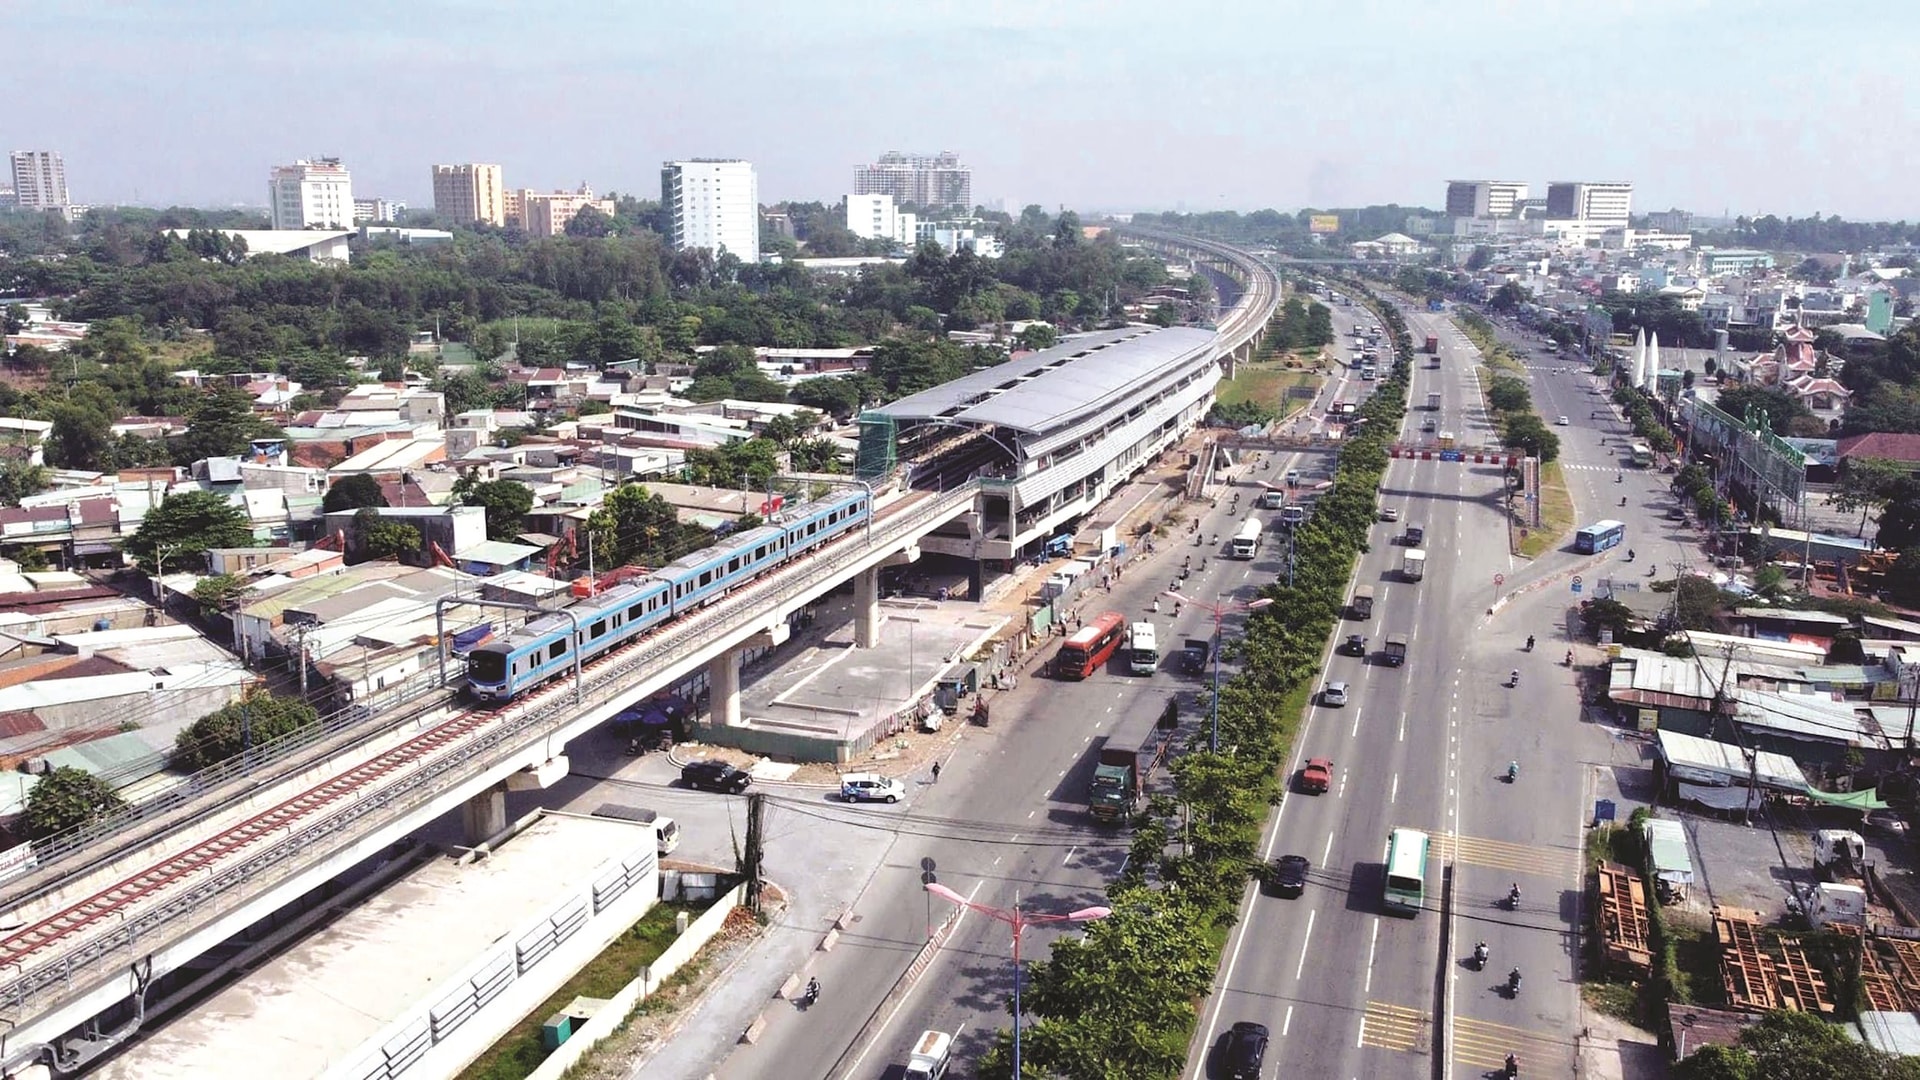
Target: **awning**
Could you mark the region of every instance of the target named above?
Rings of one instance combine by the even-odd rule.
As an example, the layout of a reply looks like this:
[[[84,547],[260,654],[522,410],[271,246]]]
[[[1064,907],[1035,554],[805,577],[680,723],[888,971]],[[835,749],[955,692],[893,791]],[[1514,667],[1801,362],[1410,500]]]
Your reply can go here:
[[[1680,782],[1678,786],[1680,798],[1715,809],[1726,811],[1758,808],[1764,803],[1764,796],[1745,786],[1712,786]]]
[[[1876,789],[1845,793],[1831,793],[1819,791],[1809,787],[1806,791],[1806,795],[1827,804],[1865,812],[1889,807],[1888,803],[1878,798]]]
[[[98,541],[74,542],[73,552],[76,557],[113,554],[119,551],[118,547],[110,542]]]

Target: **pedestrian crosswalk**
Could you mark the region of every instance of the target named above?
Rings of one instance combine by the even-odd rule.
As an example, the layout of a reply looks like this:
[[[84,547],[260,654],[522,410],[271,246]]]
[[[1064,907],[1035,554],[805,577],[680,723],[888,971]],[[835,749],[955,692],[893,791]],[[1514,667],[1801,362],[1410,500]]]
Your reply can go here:
[[[1431,1049],[1432,1024],[1430,1015],[1419,1009],[1377,1001],[1368,1001],[1362,1021],[1360,1044],[1364,1046],[1401,1052],[1428,1053]]]
[[[1548,1034],[1491,1022],[1456,1016],[1452,1033],[1452,1058],[1457,1065],[1493,1069],[1503,1067],[1507,1053],[1514,1053],[1529,1075],[1547,1076],[1568,1074],[1561,1069],[1572,1067],[1572,1045],[1567,1041]]]
[[[1435,837],[1435,850],[1443,861],[1511,872],[1516,874],[1539,875],[1561,880],[1578,877],[1582,869],[1582,856],[1578,850],[1522,844],[1474,837],[1441,834]]]

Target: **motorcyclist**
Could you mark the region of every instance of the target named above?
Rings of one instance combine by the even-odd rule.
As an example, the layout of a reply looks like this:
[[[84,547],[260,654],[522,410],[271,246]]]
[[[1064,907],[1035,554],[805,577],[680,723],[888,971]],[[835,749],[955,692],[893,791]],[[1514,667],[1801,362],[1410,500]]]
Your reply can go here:
[[[1517,781],[1518,771],[1517,760],[1510,760],[1507,770],[1507,777],[1510,782]]]
[[[1520,674],[1518,669],[1514,669],[1510,672],[1509,685],[1517,687]]]
[[[1574,658],[1573,652],[1569,649],[1565,655],[1564,663],[1569,667],[1573,666]]]
[[[1505,1075],[1511,1080],[1517,1080],[1518,1072],[1518,1063],[1516,1055],[1510,1052],[1505,1059]]]
[[[1635,560],[1636,556],[1636,553],[1634,549],[1629,548],[1627,554],[1627,561],[1631,562]]]
[[[1517,967],[1510,972],[1508,979],[1509,990],[1516,994],[1520,988],[1521,978],[1521,973]]]
[[[1489,948],[1485,942],[1481,940],[1476,946],[1474,950],[1474,959],[1477,967],[1483,968],[1490,956],[1490,952]]]
[[[1623,496],[1622,495],[1619,505],[1623,507],[1627,505],[1627,497]]]
[[[817,978],[810,978],[804,992],[803,996],[804,1000],[810,1003],[818,999],[821,989],[820,984]]]
[[[1617,471],[1616,478],[1616,483],[1623,483],[1623,473]]]
[[[1516,907],[1520,901],[1521,893],[1517,882],[1511,884],[1508,899],[1511,904]]]

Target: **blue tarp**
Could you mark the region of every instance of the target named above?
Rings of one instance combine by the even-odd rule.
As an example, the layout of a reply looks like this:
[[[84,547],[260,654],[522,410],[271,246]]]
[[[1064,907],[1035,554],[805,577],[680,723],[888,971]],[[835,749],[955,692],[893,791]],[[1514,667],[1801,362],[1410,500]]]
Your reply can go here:
[[[452,655],[464,655],[485,642],[492,636],[493,631],[490,623],[484,623],[469,629],[458,632],[452,637]]]

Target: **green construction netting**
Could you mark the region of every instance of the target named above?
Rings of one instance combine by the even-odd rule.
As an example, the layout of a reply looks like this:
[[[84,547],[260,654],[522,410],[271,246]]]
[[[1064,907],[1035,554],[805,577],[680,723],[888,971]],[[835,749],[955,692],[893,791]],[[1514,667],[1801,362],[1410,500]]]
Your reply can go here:
[[[884,413],[868,411],[858,417],[859,440],[856,458],[856,478],[867,481],[878,480],[891,473],[897,462],[897,428],[893,417]]]

